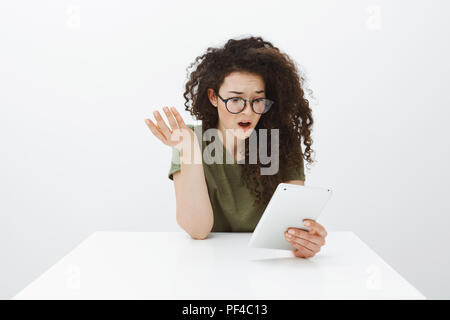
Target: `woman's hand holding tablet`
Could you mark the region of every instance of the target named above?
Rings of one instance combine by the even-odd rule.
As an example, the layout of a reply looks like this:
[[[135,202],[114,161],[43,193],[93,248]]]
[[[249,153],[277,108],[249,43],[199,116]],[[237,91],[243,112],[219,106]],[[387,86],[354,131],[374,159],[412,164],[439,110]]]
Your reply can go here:
[[[311,230],[307,231],[299,228],[292,227],[285,231],[285,235],[286,241],[290,243],[295,249],[293,252],[296,257],[307,258],[311,257],[318,253],[321,247],[326,243],[325,239],[327,235],[325,228],[319,223],[314,220],[309,219],[305,219],[303,223]]]
[[[332,194],[332,190],[328,188],[314,187],[283,183],[280,183],[276,189],[250,239],[249,246],[253,247],[277,249],[294,250],[295,257],[301,257],[305,258],[314,256],[325,243],[325,239],[327,233],[324,227],[316,221]],[[289,230],[293,230],[293,234],[288,233]],[[291,238],[287,237],[291,234]]]

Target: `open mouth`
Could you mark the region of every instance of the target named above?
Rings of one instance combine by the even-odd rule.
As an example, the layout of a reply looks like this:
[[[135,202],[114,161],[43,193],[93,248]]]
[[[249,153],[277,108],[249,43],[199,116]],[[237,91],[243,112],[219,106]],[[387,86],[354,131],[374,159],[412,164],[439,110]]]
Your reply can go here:
[[[242,128],[246,128],[250,127],[251,123],[252,122],[239,122],[238,125]]]

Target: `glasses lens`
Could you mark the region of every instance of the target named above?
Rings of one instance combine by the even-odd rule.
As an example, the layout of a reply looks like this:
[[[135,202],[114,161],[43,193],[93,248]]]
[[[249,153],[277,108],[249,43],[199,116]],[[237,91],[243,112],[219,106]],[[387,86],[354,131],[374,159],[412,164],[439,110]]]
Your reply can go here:
[[[253,104],[253,105],[255,112],[260,114],[265,113],[269,110],[273,103],[274,102],[268,99],[262,98],[260,99],[256,99]]]
[[[227,101],[227,109],[231,112],[235,113],[240,112],[244,107],[245,100],[238,98],[232,98]]]

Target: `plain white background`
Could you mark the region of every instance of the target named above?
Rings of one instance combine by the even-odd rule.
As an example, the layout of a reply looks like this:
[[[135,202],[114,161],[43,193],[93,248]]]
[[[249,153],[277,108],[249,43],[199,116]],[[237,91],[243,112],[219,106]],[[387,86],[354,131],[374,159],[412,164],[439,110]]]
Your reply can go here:
[[[178,107],[187,123],[197,123],[184,111],[183,96],[187,66],[209,46],[221,46],[229,39],[248,35],[261,36],[291,56],[305,74],[314,98],[311,102],[315,122],[313,136],[317,162],[306,174],[306,185],[333,187],[335,192],[320,222],[330,230],[352,230],[429,299],[450,299],[450,267],[449,138],[450,100],[448,92],[450,77],[449,18],[450,4],[446,1],[108,1],[54,1],[1,1],[0,9],[0,298],[8,299],[45,271],[93,232],[99,230],[150,231],[176,231],[174,189],[167,176],[172,151],[156,139],[145,125],[144,119],[165,105]]]

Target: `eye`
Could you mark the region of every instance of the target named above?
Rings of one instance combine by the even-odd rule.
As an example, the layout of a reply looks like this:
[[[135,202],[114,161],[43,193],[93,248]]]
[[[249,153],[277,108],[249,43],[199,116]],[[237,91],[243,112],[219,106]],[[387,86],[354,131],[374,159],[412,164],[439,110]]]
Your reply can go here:
[[[236,102],[240,100],[240,98],[236,97],[234,97],[230,99],[231,101]]]

